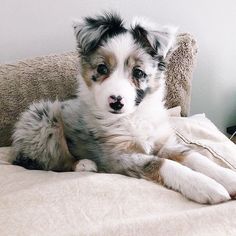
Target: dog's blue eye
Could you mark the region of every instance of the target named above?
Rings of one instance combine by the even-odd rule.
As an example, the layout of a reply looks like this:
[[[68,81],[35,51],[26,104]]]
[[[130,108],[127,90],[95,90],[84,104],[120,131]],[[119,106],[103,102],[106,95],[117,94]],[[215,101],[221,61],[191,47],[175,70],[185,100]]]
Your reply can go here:
[[[99,64],[97,68],[97,72],[102,75],[106,75],[110,72],[109,71],[106,65],[104,64]]]
[[[147,77],[146,76],[146,74],[141,70],[137,68],[134,68],[132,73],[134,78],[139,79]]]

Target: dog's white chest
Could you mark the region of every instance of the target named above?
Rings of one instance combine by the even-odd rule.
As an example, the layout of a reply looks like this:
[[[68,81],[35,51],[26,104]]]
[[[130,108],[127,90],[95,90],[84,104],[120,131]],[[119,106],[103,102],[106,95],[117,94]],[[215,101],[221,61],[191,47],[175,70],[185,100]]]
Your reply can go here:
[[[155,131],[156,129],[155,125],[150,122],[146,120],[140,119],[133,121],[132,120],[130,121],[128,129],[135,142],[144,149],[147,154],[150,154],[153,148],[156,137]]]
[[[146,154],[150,154],[153,150],[157,143],[163,143],[170,134],[171,134],[172,130],[170,127],[168,117],[166,111],[161,109],[157,110],[148,108],[148,112],[145,108],[143,111],[136,114],[124,120],[124,128],[123,126],[124,132],[128,132],[128,136],[132,137],[133,141],[139,145],[144,150]]]

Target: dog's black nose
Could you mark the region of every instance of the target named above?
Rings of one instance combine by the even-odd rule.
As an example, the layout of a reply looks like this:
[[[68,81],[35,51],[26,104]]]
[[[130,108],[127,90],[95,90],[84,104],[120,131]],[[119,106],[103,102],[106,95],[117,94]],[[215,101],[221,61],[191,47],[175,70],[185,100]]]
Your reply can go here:
[[[111,95],[108,100],[109,100],[109,104],[112,109],[116,111],[117,111],[121,110],[124,105],[122,99],[122,97],[120,96]]]

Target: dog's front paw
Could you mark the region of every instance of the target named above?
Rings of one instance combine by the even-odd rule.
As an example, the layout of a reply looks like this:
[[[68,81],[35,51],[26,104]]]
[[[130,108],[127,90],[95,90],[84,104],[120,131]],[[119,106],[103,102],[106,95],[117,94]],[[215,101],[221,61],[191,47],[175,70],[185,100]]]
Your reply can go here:
[[[230,200],[230,198],[229,194],[225,188],[214,180],[210,178],[199,173],[195,182],[193,182],[191,188],[188,189],[186,196],[187,197],[199,203],[206,204],[215,204],[223,202]]]
[[[222,184],[229,193],[231,197],[235,199],[236,197],[236,172],[233,171],[229,169],[223,168],[221,167],[217,174],[219,176],[216,179],[218,182]]]
[[[81,160],[76,162],[73,169],[76,172],[86,171],[89,172],[97,172],[97,167],[96,163],[88,159],[83,159]]]

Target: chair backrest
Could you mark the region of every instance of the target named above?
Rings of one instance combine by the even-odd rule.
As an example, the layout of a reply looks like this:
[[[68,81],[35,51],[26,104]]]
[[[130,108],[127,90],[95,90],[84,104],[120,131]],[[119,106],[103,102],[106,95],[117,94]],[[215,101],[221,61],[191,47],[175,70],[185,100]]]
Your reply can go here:
[[[0,146],[6,146],[11,144],[11,136],[13,128],[19,114],[26,109],[27,106],[34,101],[38,101],[41,99],[50,99],[54,100],[57,98],[61,100],[72,98],[76,93],[77,86],[76,77],[78,70],[78,57],[75,51],[58,55],[52,55],[25,60],[14,64],[10,64],[0,65]],[[187,116],[189,111],[190,98],[191,92],[191,82],[193,67],[195,63],[197,48],[196,43],[192,36],[188,34],[180,34],[177,38],[177,48],[171,55],[167,68],[167,73],[166,82],[167,86],[166,105],[169,108],[176,106],[181,106],[181,112],[182,116]]]

